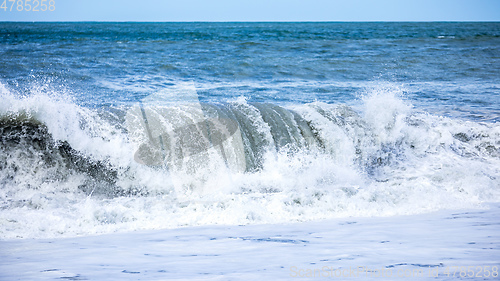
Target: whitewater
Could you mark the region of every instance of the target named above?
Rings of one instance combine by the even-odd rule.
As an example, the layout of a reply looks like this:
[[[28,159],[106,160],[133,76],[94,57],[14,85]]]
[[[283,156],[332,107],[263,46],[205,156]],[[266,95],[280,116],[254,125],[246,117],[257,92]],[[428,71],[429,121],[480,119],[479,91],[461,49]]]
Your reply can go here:
[[[382,89],[363,98],[359,112],[346,105],[330,105],[318,102],[287,107],[268,104],[250,104],[243,98],[217,105],[175,102],[161,107],[157,95],[145,100],[142,106],[153,138],[162,135],[169,156],[154,156],[155,144],[149,140],[143,124],[128,123],[128,129],[118,125],[118,119],[139,121],[143,118],[139,105],[121,113],[116,108],[112,118],[51,96],[37,95],[19,99],[4,92],[2,135],[2,257],[2,276],[7,280],[20,278],[85,280],[89,279],[184,278],[206,280],[220,277],[224,280],[266,278],[281,280],[292,278],[325,278],[398,279],[405,278],[498,277],[498,262],[498,188],[499,164],[497,143],[500,137],[499,125],[449,119],[418,111],[395,93]],[[192,96],[193,85],[182,85],[183,97]],[[213,140],[192,145],[210,134]],[[184,141],[181,151],[175,151],[179,141]],[[207,128],[202,120],[212,120]],[[156,152],[160,154],[160,145],[156,141]],[[37,238],[33,240],[11,240],[19,238]],[[176,125],[180,130],[166,130]]]
[[[5,99],[1,109],[4,122],[2,127],[3,219],[2,235],[6,238],[46,238],[210,224],[284,223],[353,216],[387,216],[415,214],[444,209],[481,207],[484,202],[497,202],[500,197],[497,179],[500,171],[498,148],[500,128],[497,124],[484,124],[439,117],[414,110],[412,106],[391,92],[378,92],[365,97],[359,113],[346,105],[330,105],[318,102],[286,108],[270,104],[250,104],[243,98],[221,105],[191,103],[193,87],[185,85],[183,89],[176,88],[171,92],[184,91],[187,103],[160,107],[161,100],[150,96],[142,104],[153,135],[163,135],[167,152],[172,156],[155,157],[147,146],[147,134],[139,122],[143,118],[138,105],[120,113],[130,129],[118,126],[120,110],[115,109],[113,118],[66,102],[42,95],[19,99]],[[234,124],[220,122],[228,133],[220,133],[219,143],[202,142],[204,130],[213,135],[219,130],[213,122],[210,128],[202,120],[232,120]]]

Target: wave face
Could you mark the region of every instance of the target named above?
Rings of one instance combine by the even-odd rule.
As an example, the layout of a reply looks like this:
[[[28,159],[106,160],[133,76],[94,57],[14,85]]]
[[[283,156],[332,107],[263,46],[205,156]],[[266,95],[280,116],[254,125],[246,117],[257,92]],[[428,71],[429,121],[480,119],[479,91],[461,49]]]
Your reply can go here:
[[[4,88],[0,108],[0,238],[56,237],[210,224],[281,223],[353,216],[389,216],[420,213],[446,208],[478,207],[484,202],[500,202],[500,125],[440,117],[419,111],[393,91],[375,91],[362,98],[360,106],[355,108],[342,104],[313,103],[280,105],[271,103],[253,103],[241,98],[219,103],[200,103],[194,99],[170,104],[160,102],[165,93],[154,94],[134,105],[93,108],[81,107],[70,101],[45,94],[36,94],[22,98],[9,94]]]

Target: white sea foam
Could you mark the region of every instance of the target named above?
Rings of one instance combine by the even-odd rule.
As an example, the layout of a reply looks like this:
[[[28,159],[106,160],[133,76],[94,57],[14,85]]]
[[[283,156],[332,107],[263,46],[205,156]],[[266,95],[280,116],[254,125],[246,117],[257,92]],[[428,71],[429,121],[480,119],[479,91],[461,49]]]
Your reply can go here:
[[[445,210],[429,214],[390,217],[333,219],[324,221],[289,224],[213,226],[186,227],[175,229],[147,231],[61,239],[33,239],[0,241],[0,280],[48,280],[59,279],[80,280],[84,279],[95,280],[122,279],[133,280],[288,280],[297,278],[318,279],[377,280],[448,280],[457,278],[491,280],[498,280],[500,250],[498,246],[498,218],[500,214],[499,204],[491,204],[487,210]]]
[[[416,110],[393,89],[381,89],[366,95],[358,111],[344,105],[316,103],[290,105],[288,109],[264,104],[250,104],[243,98],[226,104],[238,119],[247,157],[239,160],[255,165],[255,169],[235,170],[225,164],[218,152],[208,151],[195,161],[178,169],[171,169],[142,165],[134,160],[134,153],[140,144],[122,127],[117,126],[94,110],[80,107],[71,102],[39,93],[25,98],[14,98],[3,90],[1,112],[4,129],[25,120],[45,128],[47,135],[39,137],[50,145],[42,149],[27,140],[29,136],[43,131],[32,130],[16,131],[24,141],[14,144],[4,136],[2,149],[0,234],[1,238],[57,237],[211,224],[227,224],[280,223],[355,216],[387,216],[415,214],[444,209],[481,207],[483,202],[500,202],[500,159],[499,154],[500,126],[435,116]],[[245,157],[236,153],[230,157]]]

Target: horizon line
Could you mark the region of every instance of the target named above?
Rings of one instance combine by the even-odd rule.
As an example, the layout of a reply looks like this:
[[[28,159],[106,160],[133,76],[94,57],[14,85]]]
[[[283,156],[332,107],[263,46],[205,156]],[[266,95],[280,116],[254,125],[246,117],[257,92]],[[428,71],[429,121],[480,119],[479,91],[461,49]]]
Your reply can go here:
[[[352,21],[341,21],[343,20],[335,21],[336,20],[328,21],[319,20],[317,21],[310,20],[296,21],[280,21],[276,20],[260,21],[198,21],[136,21],[125,21],[103,20],[82,20],[54,21],[45,20],[37,21],[29,21],[21,20],[19,21],[14,20],[10,21],[0,21],[0,23],[458,23],[462,22],[479,23],[500,23],[500,20],[421,20],[423,21],[415,20],[380,20]]]

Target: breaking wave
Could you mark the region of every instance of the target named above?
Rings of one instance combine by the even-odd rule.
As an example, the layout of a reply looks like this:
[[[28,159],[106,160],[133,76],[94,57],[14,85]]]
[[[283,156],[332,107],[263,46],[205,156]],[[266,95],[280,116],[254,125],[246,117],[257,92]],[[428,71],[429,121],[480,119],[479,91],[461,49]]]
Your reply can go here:
[[[222,103],[161,103],[161,93],[135,105],[118,107],[84,108],[64,99],[42,94],[20,98],[3,91],[0,117],[0,238],[56,237],[210,224],[282,223],[352,216],[388,216],[421,213],[446,208],[481,207],[482,202],[500,202],[500,126],[495,123],[484,123],[441,117],[418,111],[392,91],[375,91],[361,99],[359,108],[326,103],[292,104],[249,103],[243,97]]]

